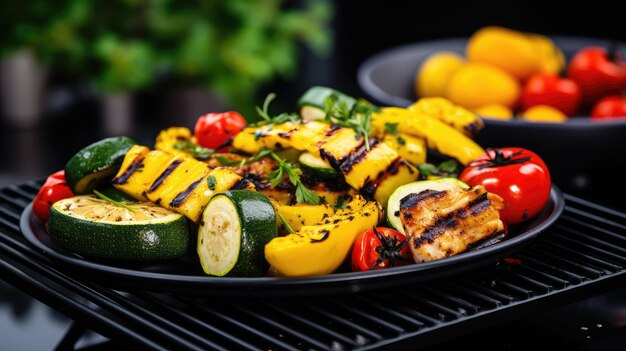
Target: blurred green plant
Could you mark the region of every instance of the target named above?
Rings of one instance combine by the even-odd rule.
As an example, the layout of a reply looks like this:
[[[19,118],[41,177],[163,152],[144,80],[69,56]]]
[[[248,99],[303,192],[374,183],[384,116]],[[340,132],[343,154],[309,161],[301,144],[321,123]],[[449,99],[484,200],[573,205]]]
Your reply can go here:
[[[331,1],[303,0],[295,3],[278,0],[114,0],[107,1],[75,0],[54,1],[42,0],[20,1],[10,0],[0,15],[1,26],[7,39],[0,42],[0,54],[5,55],[22,48],[29,48],[50,68],[93,83],[102,92],[137,91],[151,87],[161,79],[169,79],[179,86],[205,87],[222,96],[235,107],[251,104],[255,91],[263,84],[279,76],[291,78],[297,66],[299,48],[303,43],[316,54],[323,55],[330,49],[332,37],[329,24],[332,13]]]

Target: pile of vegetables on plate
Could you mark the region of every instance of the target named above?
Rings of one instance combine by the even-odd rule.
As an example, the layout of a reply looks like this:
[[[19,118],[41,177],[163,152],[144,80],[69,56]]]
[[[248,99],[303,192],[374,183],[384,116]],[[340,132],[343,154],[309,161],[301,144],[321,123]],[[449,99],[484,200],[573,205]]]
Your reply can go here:
[[[415,78],[415,90],[418,97],[442,97],[467,108],[484,117],[507,120],[514,118],[539,122],[562,122],[573,116],[590,116],[592,120],[619,118],[626,118],[626,62],[613,49],[596,46],[583,47],[568,59],[551,39],[543,35],[518,31],[503,27],[489,26],[478,30],[469,38],[464,55],[455,52],[443,51],[432,54],[421,64]]]
[[[209,113],[198,118],[194,130],[176,125],[163,130],[156,136],[154,148],[138,144],[127,136],[106,138],[83,148],[45,182],[33,203],[34,215],[46,222],[51,241],[65,250],[92,258],[123,260],[167,260],[190,254],[194,248],[203,271],[210,276],[266,276],[298,277],[330,274],[350,264],[355,272],[437,260],[502,240],[509,229],[536,216],[546,206],[551,190],[550,172],[541,158],[530,150],[517,148],[484,149],[472,139],[485,125],[479,116],[444,99],[422,98],[408,108],[380,107],[327,87],[315,86],[306,91],[298,102],[298,113],[270,114],[270,104],[276,95],[270,94],[259,111],[260,121],[250,125],[238,112]]]

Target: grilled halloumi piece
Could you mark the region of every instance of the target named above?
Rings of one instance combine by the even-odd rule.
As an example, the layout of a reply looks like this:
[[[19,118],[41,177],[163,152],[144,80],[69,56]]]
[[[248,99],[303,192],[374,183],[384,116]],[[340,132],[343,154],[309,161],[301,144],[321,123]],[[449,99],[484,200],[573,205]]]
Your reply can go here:
[[[479,185],[468,189],[459,188],[442,191],[428,190],[415,194],[409,194],[400,201],[400,216],[401,222],[410,241],[409,243],[415,263],[426,262],[455,255],[464,251],[473,243],[504,231],[504,226],[499,217],[499,210],[504,207],[504,201],[500,196],[487,192],[483,186]]]

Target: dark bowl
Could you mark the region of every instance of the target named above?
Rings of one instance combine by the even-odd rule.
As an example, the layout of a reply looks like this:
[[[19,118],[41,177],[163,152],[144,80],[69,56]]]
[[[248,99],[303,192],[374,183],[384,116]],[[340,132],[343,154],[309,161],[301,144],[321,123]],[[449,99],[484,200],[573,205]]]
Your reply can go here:
[[[619,170],[626,169],[626,158],[623,154],[626,150],[626,120],[591,121],[587,116],[573,117],[562,123],[542,123],[519,120],[499,120],[484,118],[485,128],[476,136],[476,140],[482,147],[499,147],[512,146],[525,147],[538,153],[548,165],[554,182],[565,192],[595,200],[614,207],[626,208],[618,195],[625,193],[621,185],[621,176]],[[468,38],[453,38],[442,40],[416,43],[390,49],[372,56],[362,63],[358,71],[358,82],[360,87],[373,102],[387,106],[408,106],[417,99],[414,90],[414,77],[423,60],[433,53],[446,50],[463,54]],[[561,48],[568,59],[577,51],[583,47],[592,45],[607,47],[611,44],[608,40],[589,38],[551,36],[557,46]],[[626,49],[626,43],[619,43],[618,49]]]

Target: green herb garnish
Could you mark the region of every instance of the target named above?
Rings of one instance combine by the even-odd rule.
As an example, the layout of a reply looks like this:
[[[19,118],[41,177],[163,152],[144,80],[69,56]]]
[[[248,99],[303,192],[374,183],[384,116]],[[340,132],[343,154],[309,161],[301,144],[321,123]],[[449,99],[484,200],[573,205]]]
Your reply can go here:
[[[357,137],[363,137],[365,145],[367,150],[370,150],[369,137],[371,133],[371,126],[372,114],[377,108],[373,105],[364,101],[358,101],[351,110],[347,106],[346,102],[338,98],[335,94],[330,94],[324,101],[323,106],[325,110],[325,120],[327,123],[339,125],[339,126],[352,129],[357,133]]]
[[[420,179],[426,179],[430,175],[442,177],[453,177],[458,178],[461,170],[462,166],[458,161],[452,159],[440,163],[438,166],[428,163],[421,164],[416,166],[420,174]]]
[[[209,189],[213,191],[214,190],[215,190],[217,184],[217,180],[216,180],[215,176],[211,175],[207,177],[207,184]]]
[[[299,116],[294,113],[282,113],[276,116],[271,116],[269,113],[269,105],[276,97],[276,93],[270,93],[266,98],[263,104],[263,107],[261,108],[257,106],[256,110],[258,114],[261,118],[261,121],[254,123],[249,126],[252,127],[269,126],[270,129],[272,125],[285,123],[286,122],[293,122],[298,120]],[[258,132],[261,130],[257,130],[254,135],[256,140],[263,135],[262,132]]]
[[[265,178],[270,182],[270,186],[273,188],[283,181],[284,177],[287,176],[289,180],[296,188],[295,194],[297,203],[302,203],[316,205],[322,204],[324,200],[318,195],[306,187],[302,182],[300,176],[303,172],[299,168],[292,163],[286,160],[281,158],[273,152],[269,152],[270,156],[278,162],[278,167]]]
[[[134,212],[136,209],[121,202],[114,200],[107,196],[97,190],[94,189],[93,192],[96,195],[100,198],[113,204],[126,209],[132,212]]]
[[[399,133],[398,130],[398,123],[392,123],[386,122],[385,125],[385,129],[387,134],[396,135]]]
[[[174,144],[174,148],[188,153],[191,156],[197,159],[207,159],[212,156],[215,152],[214,150],[203,147],[190,141],[181,141]]]

